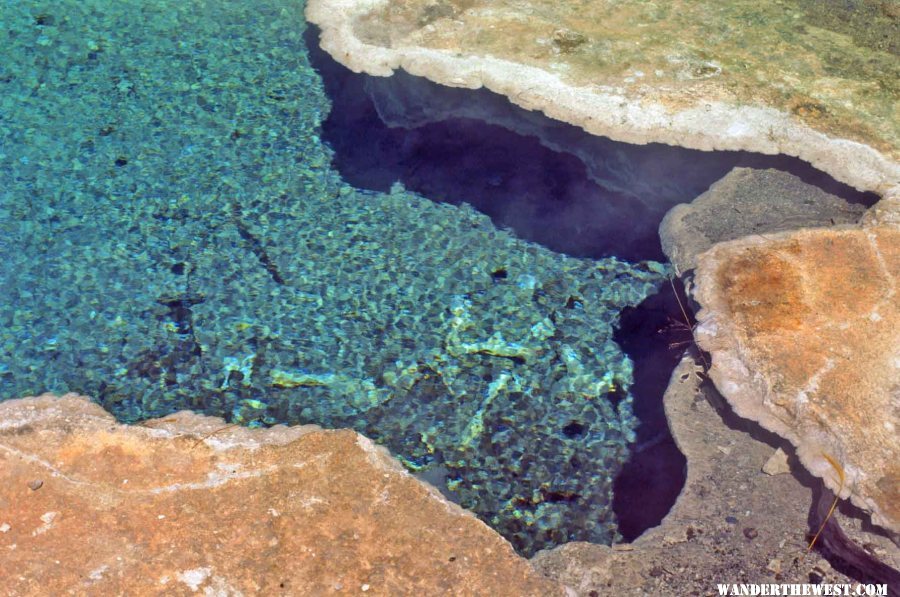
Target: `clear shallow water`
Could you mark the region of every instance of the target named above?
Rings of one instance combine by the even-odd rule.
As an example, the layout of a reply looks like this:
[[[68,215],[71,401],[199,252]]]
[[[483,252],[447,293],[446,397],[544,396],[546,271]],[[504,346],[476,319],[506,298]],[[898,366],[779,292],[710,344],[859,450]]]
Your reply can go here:
[[[656,254],[645,237],[610,235],[586,216],[603,203],[582,203],[578,191],[597,184],[597,173],[563,155],[540,153],[517,137],[498,137],[493,146],[528,173],[543,169],[545,185],[517,179],[508,159],[460,169],[460,160],[476,143],[462,133],[497,130],[470,120],[435,125],[457,144],[443,145],[427,134],[411,145],[419,172],[411,177],[403,160],[387,159],[402,139],[360,125],[349,139],[369,160],[366,171],[347,169],[340,136],[329,138],[338,156],[319,138],[333,100],[352,131],[366,117],[370,91],[329,97],[304,45],[303,3],[285,0],[195,3],[81,1],[0,4],[0,317],[0,400],[49,391],[87,393],[125,422],[190,408],[249,425],[314,422],[330,427],[352,427],[385,444],[411,468],[441,483],[445,491],[504,534],[524,554],[570,540],[610,542],[619,536],[612,495],[641,497],[615,511],[664,510],[671,499],[642,498],[649,476],[664,477],[665,458],[644,458],[650,472],[629,477],[629,455],[653,453],[663,421],[659,400],[672,357],[647,343],[671,311],[671,298],[650,299],[669,272],[659,263],[636,261]],[[617,197],[614,225],[653,228],[629,200]],[[555,203],[533,193],[523,210],[511,201],[522,186],[561,191]],[[634,171],[616,145],[610,172]],[[397,180],[446,203],[435,203],[392,183]],[[580,219],[589,231],[573,235],[567,225]],[[540,169],[525,160],[535,154],[546,160]],[[641,172],[622,181],[647,185]],[[613,181],[621,196],[637,192]],[[447,178],[475,184],[445,186]],[[388,90],[393,102],[408,92]],[[680,178],[664,188],[685,188]],[[368,149],[373,139],[385,152]]]
[[[353,427],[386,444],[413,470],[438,471],[446,490],[509,538],[524,553],[573,539],[609,542],[617,536],[611,489],[634,440],[637,421],[631,409],[632,364],[613,339],[618,313],[656,291],[667,271],[660,264],[571,258],[513,236],[468,206],[433,203],[396,186],[387,193],[351,188],[330,166],[332,154],[318,136],[329,106],[320,78],[310,66],[303,38],[302,4],[293,1],[195,3],[72,1],[0,4],[0,288],[0,399],[51,391],[87,393],[125,422],[190,408],[250,425],[313,422],[332,427]]]

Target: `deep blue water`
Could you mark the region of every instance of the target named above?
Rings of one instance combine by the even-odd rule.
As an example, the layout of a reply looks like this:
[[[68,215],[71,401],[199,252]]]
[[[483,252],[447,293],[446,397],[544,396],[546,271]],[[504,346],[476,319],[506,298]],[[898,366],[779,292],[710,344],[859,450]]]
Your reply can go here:
[[[453,203],[468,202],[491,217],[497,226],[512,229],[517,235],[568,255],[598,258],[612,255],[632,261],[647,259],[664,260],[657,228],[665,213],[676,204],[690,202],[735,167],[773,168],[792,173],[807,183],[856,203],[872,205],[878,195],[857,191],[795,157],[741,152],[704,152],[659,144],[633,145],[587,134],[581,129],[526,110],[485,89],[472,90],[444,87],[400,71],[388,78],[353,74],[314,45],[317,33],[313,27],[306,34],[313,64],[323,75],[325,86],[334,107],[323,124],[323,138],[335,151],[334,165],[346,180],[357,187],[383,191],[396,181],[431,199]]]
[[[454,204],[468,203],[489,216],[496,225],[560,253],[597,259],[612,256],[632,261],[647,259],[664,260],[657,230],[664,214],[675,205],[691,201],[735,167],[777,168],[854,203],[872,205],[879,197],[850,188],[795,157],[741,152],[703,152],[657,144],[641,146],[615,142],[515,106],[505,98],[484,89],[470,90],[444,87],[399,71],[387,79],[354,74],[317,47],[317,28],[311,27],[306,33],[312,64],[322,75],[333,108],[323,125],[323,139],[335,150],[334,165],[354,186],[382,191],[398,181],[429,198]],[[634,364],[633,409],[640,422],[627,464],[617,476],[613,505],[622,537],[631,541],[665,517],[684,485],[686,464],[669,431],[661,398],[690,335],[673,286],[665,283],[658,292],[637,306],[624,308],[615,338]],[[682,293],[679,300],[689,309],[689,301]]]

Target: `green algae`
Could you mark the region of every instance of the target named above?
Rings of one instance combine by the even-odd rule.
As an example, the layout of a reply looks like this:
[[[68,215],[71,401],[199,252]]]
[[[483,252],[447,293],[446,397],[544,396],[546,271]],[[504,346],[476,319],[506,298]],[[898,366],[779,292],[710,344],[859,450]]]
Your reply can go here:
[[[900,57],[900,3],[895,0],[798,0],[798,5],[803,11],[806,20],[816,26],[850,36],[856,45],[879,52],[886,52]]]
[[[610,87],[635,102],[653,101],[674,110],[716,100],[735,106],[765,106],[789,113],[820,132],[862,142],[895,157],[900,141],[897,113],[900,63],[897,59],[900,36],[900,4],[895,0],[674,0],[662,2],[643,0],[590,1],[522,0],[408,0],[404,2],[386,2],[373,9],[361,8],[353,33],[365,43],[390,47],[434,48],[464,54],[493,57],[540,68],[577,87]],[[441,16],[423,20],[424,13]]]
[[[659,264],[569,258],[516,238],[470,208],[433,203],[397,187],[388,195],[358,191],[341,182],[317,133],[329,105],[303,46],[302,4],[291,0],[196,2],[83,1],[6,3],[0,7],[0,86],[0,288],[0,399],[39,393],[74,391],[92,396],[123,421],[135,421],[189,408],[247,424],[308,423],[354,428],[387,445],[412,469],[444,468],[457,498],[528,553],[570,539],[610,541],[617,535],[611,510],[612,480],[623,465],[636,425],[627,391],[632,381],[631,364],[611,337],[620,311],[651,294],[666,274]]]

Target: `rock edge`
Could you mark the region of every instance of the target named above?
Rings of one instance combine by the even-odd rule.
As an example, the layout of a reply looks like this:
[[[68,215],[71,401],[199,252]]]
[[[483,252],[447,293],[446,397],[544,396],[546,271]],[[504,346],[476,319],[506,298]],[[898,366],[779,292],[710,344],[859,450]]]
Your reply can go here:
[[[541,110],[548,116],[580,127],[590,133],[637,145],[656,142],[702,150],[742,150],[768,154],[784,154],[798,157],[836,178],[861,190],[873,191],[882,195],[900,195],[900,164],[870,146],[855,141],[831,137],[793,119],[790,115],[769,107],[732,105],[721,102],[703,101],[692,107],[675,111],[648,99],[637,102],[610,87],[573,87],[557,76],[542,69],[488,56],[476,56],[416,47],[387,48],[364,43],[355,36],[353,28],[355,20],[384,6],[390,0],[309,0],[306,9],[306,19],[322,28],[321,46],[336,60],[354,71],[376,76],[389,76],[398,68],[444,85],[474,89],[483,87],[507,97],[514,103],[528,110]]]

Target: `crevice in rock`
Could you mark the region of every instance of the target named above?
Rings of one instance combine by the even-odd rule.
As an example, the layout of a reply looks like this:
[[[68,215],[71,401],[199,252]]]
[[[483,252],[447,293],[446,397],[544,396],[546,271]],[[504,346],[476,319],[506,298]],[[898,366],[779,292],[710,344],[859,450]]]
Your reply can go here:
[[[813,533],[824,524],[824,528],[817,541],[817,548],[834,568],[862,583],[886,584],[889,588],[889,594],[900,592],[900,571],[885,564],[851,539],[844,532],[837,518],[828,516],[835,495],[817,479],[809,517],[811,533]]]
[[[737,415],[708,378],[703,382],[701,395],[708,401],[722,420],[729,428],[745,433],[757,441],[767,444],[786,453],[791,464],[791,473],[799,483],[810,489],[812,496],[808,518],[807,541],[811,540],[821,526],[823,531],[816,542],[815,548],[829,563],[836,570],[863,583],[887,583],[893,592],[900,589],[900,572],[882,562],[877,556],[858,544],[842,530],[840,522],[836,516],[830,517],[822,528],[835,495],[823,485],[822,480],[812,475],[798,462],[794,446],[786,439],[764,428],[757,423]],[[871,525],[866,514],[846,500],[841,500],[838,510],[847,516],[864,521],[863,528],[866,532],[889,537],[888,533],[881,528]],[[808,582],[817,583],[823,580],[810,577]]]
[[[498,227],[510,229],[518,236],[571,256],[593,258],[614,256],[628,261],[665,260],[657,230],[664,215],[675,205],[692,201],[735,167],[782,170],[849,202],[869,206],[879,200],[876,194],[857,191],[794,157],[736,152],[704,152],[659,144],[631,145],[588,134],[581,129],[514,106],[505,98],[488,91],[448,88],[399,71],[386,78],[355,74],[338,64],[318,47],[319,30],[312,26],[305,32],[313,66],[321,73],[333,107],[323,126],[323,139],[335,152],[333,163],[347,182],[358,188],[387,192],[396,182],[430,199],[453,204],[467,203],[491,217]],[[634,363],[633,410],[641,421],[628,465],[617,478],[614,507],[623,539],[632,540],[665,517],[685,483],[685,461],[669,432],[661,398],[684,346],[691,342],[691,322],[685,322],[673,288],[665,284],[660,293],[622,314],[616,340]],[[576,308],[579,299],[573,295],[565,307]],[[505,278],[505,270],[492,273],[497,281]]]

